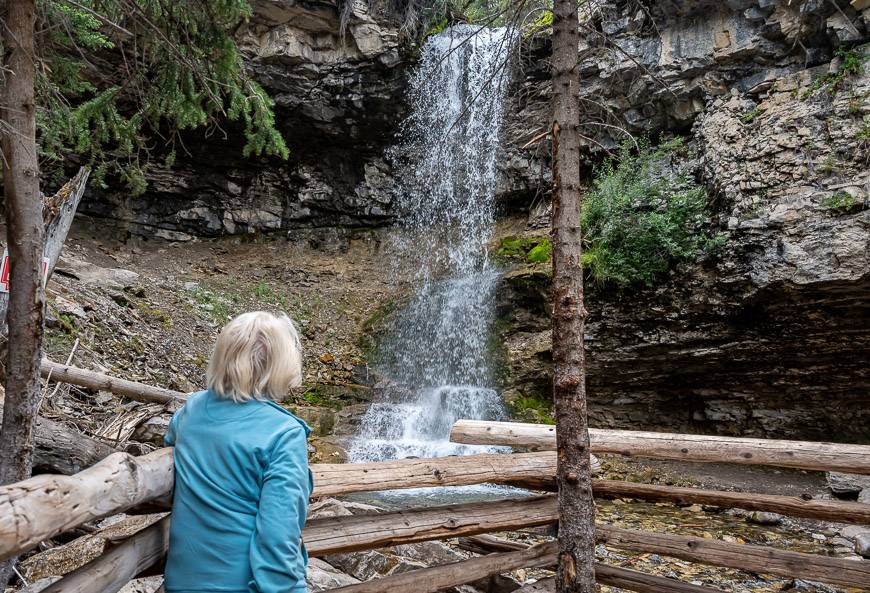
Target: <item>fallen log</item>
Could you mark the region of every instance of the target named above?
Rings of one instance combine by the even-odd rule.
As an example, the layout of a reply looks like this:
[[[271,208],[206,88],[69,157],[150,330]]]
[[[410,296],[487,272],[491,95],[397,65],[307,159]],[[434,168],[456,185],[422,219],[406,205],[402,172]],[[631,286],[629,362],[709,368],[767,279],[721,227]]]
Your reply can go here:
[[[141,457],[134,457],[124,453],[114,453],[92,467],[72,476],[42,474],[18,483],[0,488],[0,559],[8,558],[35,547],[38,543],[89,521],[116,514],[136,505],[167,495],[171,491],[174,477],[172,461],[172,450],[167,448]]]
[[[755,511],[773,512],[790,516],[857,524],[870,524],[870,504],[844,501],[820,500],[795,496],[772,495],[753,493],[719,491],[608,480],[593,480],[593,490],[597,497],[613,497],[632,498],[649,502],[666,502],[689,505],[698,504]]]
[[[478,535],[459,538],[457,544],[458,548],[478,554],[489,554],[495,552],[506,552],[526,549],[528,545],[523,543],[504,539],[488,535]]]
[[[516,551],[494,554],[434,567],[421,569],[330,590],[329,593],[406,593],[410,591],[417,593],[432,593],[521,568],[543,567],[555,564],[557,560],[558,546],[557,542],[548,542],[539,545]]]
[[[77,473],[95,464],[116,452],[114,448],[63,424],[43,417],[38,417],[35,432],[34,468],[38,471],[68,475]]]
[[[870,475],[870,446],[830,443],[712,436],[602,429],[590,429],[591,448],[593,452],[671,460],[766,465],[824,471],[836,471]],[[460,420],[452,428],[450,438],[452,442],[485,445],[500,445],[533,450],[555,450],[555,426],[521,423]]]
[[[706,593],[719,592],[720,590],[691,584],[669,578],[654,575],[601,563],[595,563],[595,575],[597,584],[644,593]],[[547,578],[525,586],[515,591],[514,593],[555,593],[555,578]]]
[[[866,589],[870,588],[870,562],[828,557],[748,544],[734,544],[712,539],[630,530],[604,525],[596,525],[596,536],[600,543],[623,550],[642,553],[654,553],[698,563],[760,573]]]
[[[626,569],[596,562],[595,567],[596,580],[599,584],[611,586],[644,593],[712,593],[720,590],[697,586],[672,579]],[[480,535],[460,538],[458,547],[472,551],[476,549],[500,552],[527,549],[528,545],[487,535]],[[545,579],[520,589],[520,591],[536,592],[540,593],[549,592],[554,593],[555,579]],[[551,564],[556,564],[555,556]],[[414,593],[424,593],[419,590]]]
[[[114,448],[63,424],[43,417],[38,417],[34,433],[34,454],[33,465],[35,471],[70,475],[80,471],[96,463],[115,452]],[[0,385],[0,416],[2,418],[4,394]]]
[[[60,364],[45,358],[41,362],[40,371],[42,376],[54,381],[67,383],[94,390],[102,390],[121,395],[133,400],[142,402],[166,404],[178,400],[186,400],[187,394],[120,378],[68,365]]]
[[[115,593],[136,576],[161,560],[168,549],[168,533],[169,523],[168,519],[163,519],[106,551],[102,556],[70,573],[44,589],[42,593]]]
[[[527,453],[514,455],[488,454],[425,459],[407,459],[357,464],[312,464],[315,481],[314,496],[334,496],[356,492],[438,486],[456,486],[486,483],[508,484],[534,489],[549,489],[553,486],[556,467],[556,454],[544,453]]]

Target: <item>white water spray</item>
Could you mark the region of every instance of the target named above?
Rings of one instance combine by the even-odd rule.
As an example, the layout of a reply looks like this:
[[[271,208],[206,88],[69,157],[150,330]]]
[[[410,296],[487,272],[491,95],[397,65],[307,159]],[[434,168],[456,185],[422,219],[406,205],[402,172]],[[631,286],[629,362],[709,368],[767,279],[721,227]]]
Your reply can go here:
[[[390,383],[385,395],[369,408],[349,452],[352,461],[441,456],[483,451],[488,448],[456,445],[448,441],[450,428],[457,419],[503,419],[505,411],[488,363],[494,291],[499,272],[490,265],[485,251],[494,227],[494,196],[496,185],[496,162],[509,70],[509,31],[460,25],[428,38],[420,64],[410,83],[411,113],[403,125],[399,141],[389,154],[397,166],[399,218],[402,230],[394,272],[418,280],[416,297],[399,315],[390,334],[381,344],[377,371]]]

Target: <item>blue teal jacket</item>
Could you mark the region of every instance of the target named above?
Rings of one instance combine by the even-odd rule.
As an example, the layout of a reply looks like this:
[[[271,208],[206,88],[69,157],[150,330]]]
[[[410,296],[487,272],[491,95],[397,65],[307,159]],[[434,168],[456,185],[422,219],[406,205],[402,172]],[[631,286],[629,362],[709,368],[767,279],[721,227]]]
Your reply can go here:
[[[205,391],[193,395],[173,417],[164,439],[167,446],[174,446],[175,484],[165,582],[166,593],[211,592],[234,593],[305,593],[307,556],[301,537],[313,484],[307,458],[307,436],[310,430],[304,422],[274,403],[254,400],[239,404]]]

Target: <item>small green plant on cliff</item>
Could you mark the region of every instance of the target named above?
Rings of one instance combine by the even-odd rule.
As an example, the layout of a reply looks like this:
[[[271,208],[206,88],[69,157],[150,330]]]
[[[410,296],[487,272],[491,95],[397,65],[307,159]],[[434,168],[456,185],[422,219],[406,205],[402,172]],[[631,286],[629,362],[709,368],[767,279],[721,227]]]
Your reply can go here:
[[[526,257],[527,261],[531,263],[544,263],[550,261],[552,253],[552,245],[549,239],[545,238],[529,251]]]
[[[760,106],[756,106],[756,107],[742,116],[742,121],[747,124],[751,123],[762,114],[763,114],[764,110]]]
[[[618,158],[607,161],[597,170],[592,188],[585,198],[582,213],[582,227],[584,231],[584,248],[583,263],[594,282],[625,287],[632,285],[650,286],[677,261],[692,259],[711,244],[711,236],[703,229],[708,216],[706,191],[684,168],[674,164],[674,157],[685,151],[682,140],[676,139],[656,146],[642,140],[637,151],[632,143],[623,144]]]
[[[821,204],[828,209],[843,212],[847,212],[853,209],[858,203],[857,199],[849,193],[845,191],[839,191],[822,199]]]
[[[837,50],[836,55],[840,60],[836,71],[814,79],[809,88],[801,95],[801,99],[806,99],[820,89],[825,88],[832,96],[836,96],[843,83],[848,77],[861,73],[866,56],[861,53],[856,49],[849,49],[841,48]]]
[[[495,253],[498,259],[509,261],[525,261],[529,263],[545,263],[549,261],[552,253],[552,246],[548,237],[516,237],[513,236],[502,239]]]
[[[523,395],[513,400],[510,405],[513,418],[518,420],[540,424],[555,424],[552,399],[539,397],[534,395]]]

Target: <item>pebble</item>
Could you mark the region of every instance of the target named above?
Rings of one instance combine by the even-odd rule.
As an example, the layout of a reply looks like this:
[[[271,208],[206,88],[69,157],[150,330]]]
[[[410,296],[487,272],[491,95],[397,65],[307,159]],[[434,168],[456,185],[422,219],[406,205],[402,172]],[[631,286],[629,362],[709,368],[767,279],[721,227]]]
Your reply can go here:
[[[854,540],[855,546],[855,551],[861,556],[870,560],[870,531],[857,535]]]
[[[746,519],[748,522],[760,525],[779,525],[782,521],[782,516],[776,513],[758,511],[754,511]]]
[[[827,539],[825,535],[818,533],[814,533],[810,535],[814,540],[822,542],[825,542]]]

